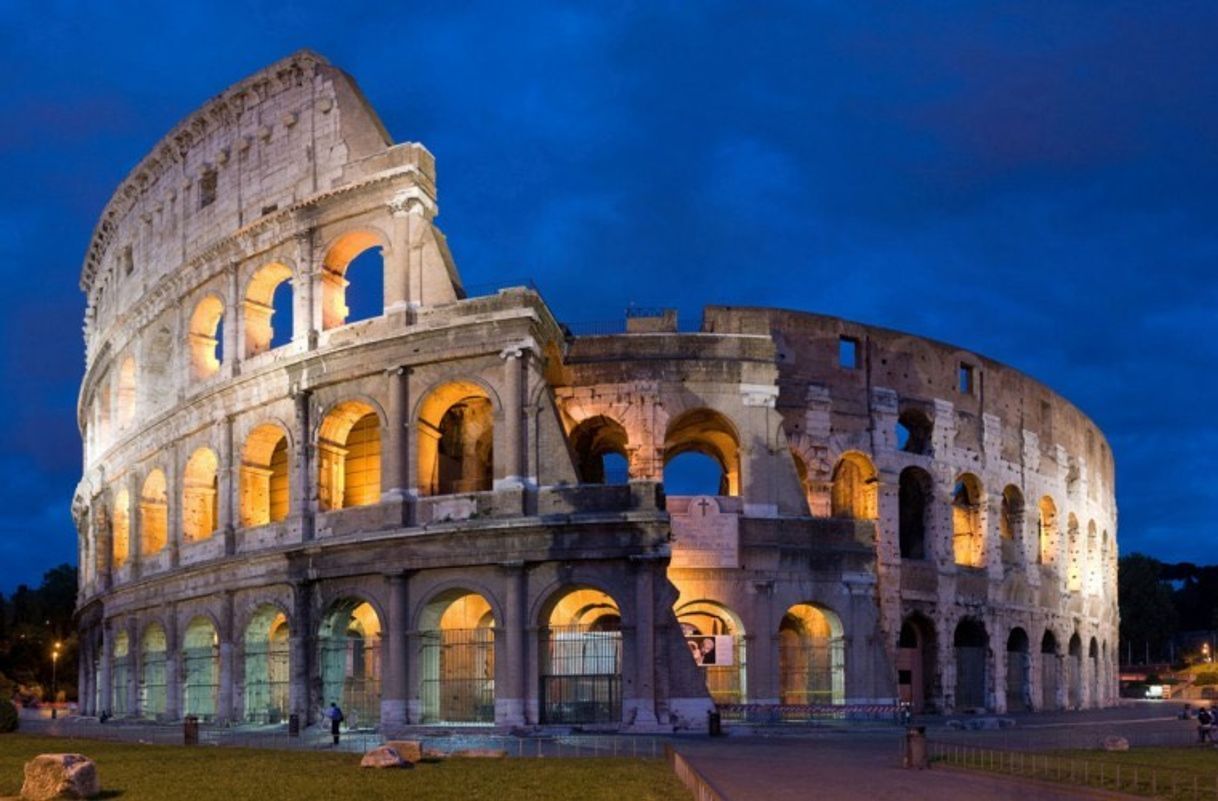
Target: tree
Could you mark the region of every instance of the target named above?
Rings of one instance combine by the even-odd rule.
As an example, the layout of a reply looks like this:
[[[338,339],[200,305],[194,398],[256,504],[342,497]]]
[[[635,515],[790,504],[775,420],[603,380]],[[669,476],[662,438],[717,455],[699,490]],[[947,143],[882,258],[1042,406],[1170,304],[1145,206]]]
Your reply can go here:
[[[1167,651],[1167,644],[1178,630],[1179,616],[1173,600],[1172,588],[1164,579],[1164,564],[1150,557],[1136,553],[1120,558],[1118,569],[1118,588],[1121,619],[1120,634],[1123,647],[1132,646],[1133,654],[1144,656],[1148,645],[1152,656],[1163,659]]]

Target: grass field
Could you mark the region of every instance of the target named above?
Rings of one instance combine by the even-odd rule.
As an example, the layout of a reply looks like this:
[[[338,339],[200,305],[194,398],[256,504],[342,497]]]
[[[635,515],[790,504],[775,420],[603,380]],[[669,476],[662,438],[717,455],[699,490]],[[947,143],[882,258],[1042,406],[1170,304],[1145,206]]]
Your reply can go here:
[[[419,765],[413,770],[359,769],[359,754],[145,745],[0,734],[0,797],[18,795],[25,761],[40,753],[77,752],[96,760],[104,798],[138,801],[185,799],[196,801],[300,801],[307,799],[375,801],[406,798],[417,801],[490,799],[494,801],[623,800],[665,801],[690,798],[663,760],[614,758],[510,759],[505,760],[459,759]]]

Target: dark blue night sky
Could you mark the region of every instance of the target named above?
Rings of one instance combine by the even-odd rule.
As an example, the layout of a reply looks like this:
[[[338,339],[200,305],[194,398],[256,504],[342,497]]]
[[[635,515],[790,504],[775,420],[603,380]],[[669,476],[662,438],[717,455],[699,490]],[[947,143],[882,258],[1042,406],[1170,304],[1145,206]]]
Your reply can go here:
[[[530,276],[562,318],[571,322],[620,319],[625,305],[676,306],[691,320],[704,303],[779,305],[838,315],[957,343],[1021,369],[1075,401],[1108,434],[1117,460],[1121,551],[1145,551],[1165,560],[1218,561],[1218,3],[1072,3],[602,3],[563,7],[518,3],[349,3],[153,4],[22,2],[1,4],[0,259],[7,313],[0,320],[0,473],[6,478],[0,516],[0,590],[38,580],[45,568],[76,556],[69,505],[81,464],[74,408],[82,366],[80,263],[97,215],[124,174],[180,119],[233,82],[300,47],[311,47],[354,75],[396,139],[422,141],[437,155],[441,218],[467,286]]]

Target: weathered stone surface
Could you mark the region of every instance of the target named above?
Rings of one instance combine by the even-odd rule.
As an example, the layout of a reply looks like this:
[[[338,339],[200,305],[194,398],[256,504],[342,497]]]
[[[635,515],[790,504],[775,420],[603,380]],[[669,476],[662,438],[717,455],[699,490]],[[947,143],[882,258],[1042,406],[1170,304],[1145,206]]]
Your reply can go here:
[[[1107,751],[1126,751],[1130,750],[1130,746],[1129,742],[1126,738],[1119,736],[1111,735],[1103,738],[1101,745],[1102,750]]]
[[[101,791],[96,766],[92,760],[81,754],[66,753],[62,754],[41,754],[25,764],[21,798],[27,801],[52,801],[56,799],[85,799],[94,797]]]
[[[423,758],[424,754],[421,741],[411,740],[390,740],[385,743],[386,746],[395,750],[403,760],[414,763],[419,761]]]
[[[360,764],[360,768],[412,768],[413,764],[402,757],[397,750],[386,745],[377,747],[364,754]]]

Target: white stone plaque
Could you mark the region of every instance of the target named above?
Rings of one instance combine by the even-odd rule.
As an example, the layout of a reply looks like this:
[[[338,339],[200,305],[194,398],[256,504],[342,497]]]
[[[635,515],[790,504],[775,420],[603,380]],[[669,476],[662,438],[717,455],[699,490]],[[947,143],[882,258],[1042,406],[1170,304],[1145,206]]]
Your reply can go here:
[[[689,505],[684,513],[672,513],[670,517],[674,538],[671,561],[671,567],[688,568],[739,568],[739,549],[738,516],[732,513],[723,514],[716,498],[709,496],[696,496],[689,499]]]

